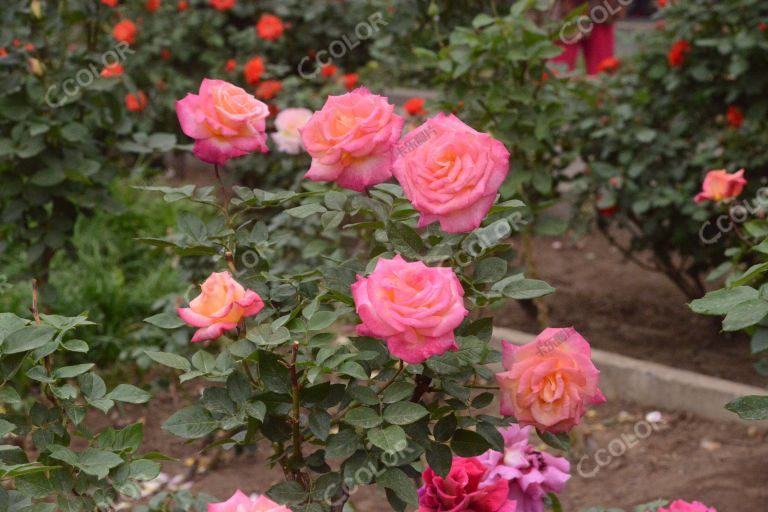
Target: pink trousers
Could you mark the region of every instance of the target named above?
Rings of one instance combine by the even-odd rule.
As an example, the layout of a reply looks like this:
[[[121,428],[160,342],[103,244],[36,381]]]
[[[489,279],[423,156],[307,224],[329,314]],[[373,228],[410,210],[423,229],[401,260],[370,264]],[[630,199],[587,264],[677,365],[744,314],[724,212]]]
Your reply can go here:
[[[615,48],[615,41],[614,24],[594,24],[591,32],[576,43],[570,44],[560,43],[564,49],[562,54],[551,60],[554,62],[563,63],[567,65],[570,71],[575,68],[580,47],[584,50],[587,72],[590,75],[597,74],[599,65],[603,60],[614,56]]]

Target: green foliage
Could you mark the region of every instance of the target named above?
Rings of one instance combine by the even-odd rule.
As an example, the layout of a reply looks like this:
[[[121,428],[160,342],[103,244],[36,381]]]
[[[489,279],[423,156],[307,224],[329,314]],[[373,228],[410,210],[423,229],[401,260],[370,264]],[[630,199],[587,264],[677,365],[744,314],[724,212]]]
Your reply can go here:
[[[92,408],[106,415],[118,402],[140,404],[149,401],[150,393],[129,384],[119,384],[109,392],[103,379],[95,372],[93,363],[64,366],[59,362],[68,351],[88,352],[88,343],[74,337],[85,327],[95,325],[83,316],[68,317],[55,315],[41,315],[33,322],[10,313],[1,313],[0,318],[0,396],[4,407],[0,419],[0,431],[6,444],[0,445],[0,480],[14,482],[13,491],[0,486],[0,501],[6,504],[6,510],[58,510],[87,511],[110,506],[121,497],[136,498],[140,496],[139,482],[153,479],[159,474],[160,465],[152,454],[141,454],[140,447],[143,437],[143,424],[135,423],[120,429],[109,427],[94,433],[83,422]],[[22,385],[35,391],[21,393]],[[23,442],[12,444],[13,438]]]
[[[585,210],[600,211],[598,226],[609,236],[615,226],[630,233],[629,241],[612,240],[628,257],[643,260],[640,254],[646,250],[653,256],[648,268],[665,273],[691,300],[704,294],[703,277],[719,263],[724,248],[738,244],[738,230],[722,230],[715,227],[719,215],[728,213],[707,203],[694,204],[693,198],[700,189],[706,171],[725,168],[732,172],[744,167],[749,186],[740,198],[753,204],[761,179],[768,175],[768,158],[754,144],[768,135],[768,102],[763,92],[768,84],[768,37],[757,25],[768,13],[765,2],[707,0],[700,2],[672,2],[661,11],[664,27],[640,36],[640,52],[624,61],[616,76],[601,75],[593,93],[584,96],[592,102],[573,103],[581,112],[571,137],[583,141],[582,154],[590,169],[578,187],[588,191]],[[671,67],[667,56],[676,41],[687,40],[691,46],[681,67]],[[729,107],[739,108],[745,116],[743,127],[729,126],[726,117]]]

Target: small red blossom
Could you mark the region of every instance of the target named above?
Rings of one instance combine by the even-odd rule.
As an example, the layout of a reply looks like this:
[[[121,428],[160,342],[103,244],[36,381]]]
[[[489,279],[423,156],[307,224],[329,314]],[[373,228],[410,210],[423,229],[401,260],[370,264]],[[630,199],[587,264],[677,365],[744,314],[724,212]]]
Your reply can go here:
[[[358,73],[349,73],[344,75],[343,79],[344,85],[347,90],[353,90],[356,86],[358,82],[359,78]]]
[[[101,72],[99,76],[107,78],[110,77],[116,77],[121,75],[124,73],[124,69],[122,65],[118,63],[114,63],[106,66]]]
[[[744,113],[736,106],[732,105],[728,107],[726,115],[728,122],[729,126],[735,129],[739,128],[743,125],[744,119]]]
[[[256,84],[260,81],[263,74],[265,70],[265,66],[263,60],[259,57],[252,57],[246,64],[244,68],[244,76],[248,84],[252,85]]]
[[[236,71],[235,70],[237,66],[237,63],[235,59],[228,59],[225,65],[225,71],[230,72]]]
[[[260,18],[256,26],[256,30],[259,37],[265,40],[273,41],[278,39],[283,35],[284,29],[284,25],[280,17],[265,12]]]
[[[147,105],[148,101],[146,96],[143,91],[140,90],[135,93],[128,93],[125,97],[125,103],[126,107],[129,111],[138,112],[142,111]]]
[[[597,69],[598,73],[614,73],[619,69],[620,65],[620,60],[615,57],[610,57],[602,60],[599,64]]]
[[[282,89],[282,83],[278,80],[265,80],[258,85],[255,92],[256,97],[264,100],[268,100],[272,99],[277,96]]]
[[[154,12],[158,10],[160,8],[161,4],[161,0],[147,0],[145,5],[146,9],[150,12]]]
[[[116,7],[118,0],[101,0],[101,3],[110,7]]]
[[[177,9],[181,12],[187,10],[189,6],[189,3],[185,0],[180,0],[177,5]]]
[[[163,48],[160,53],[160,56],[162,60],[167,62],[171,57],[171,53],[169,49],[165,48]]]
[[[125,19],[116,24],[112,30],[112,34],[115,39],[120,42],[124,42],[130,44],[134,44],[137,32],[137,27],[131,20]]]
[[[425,98],[415,97],[406,101],[403,106],[404,110],[411,116],[423,116],[427,114],[427,112],[424,108]]]
[[[685,40],[680,40],[674,43],[668,55],[668,60],[670,67],[676,68],[681,66],[685,63],[686,55],[691,49],[691,44]]]
[[[210,5],[215,9],[221,11],[225,11],[231,9],[236,4],[236,0],[210,0]]]
[[[328,78],[332,77],[336,74],[338,69],[335,65],[331,64],[327,64],[327,65],[322,66],[320,71],[322,76]]]

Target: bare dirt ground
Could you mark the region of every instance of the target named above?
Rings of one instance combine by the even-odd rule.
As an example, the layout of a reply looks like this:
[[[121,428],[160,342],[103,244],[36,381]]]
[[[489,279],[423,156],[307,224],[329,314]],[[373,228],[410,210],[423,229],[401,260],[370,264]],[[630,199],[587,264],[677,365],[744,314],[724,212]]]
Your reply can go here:
[[[768,378],[760,376],[753,367],[754,359],[750,356],[749,341],[745,335],[720,333],[720,317],[704,317],[693,313],[687,306],[688,299],[663,275],[647,271],[628,261],[598,233],[574,241],[568,237],[538,239],[535,243],[535,256],[541,278],[558,290],[544,299],[549,306],[551,326],[574,326],[596,348],[727,379],[760,386],[768,385]],[[540,331],[538,323],[514,300],[505,310],[494,314],[495,324],[533,333]]]

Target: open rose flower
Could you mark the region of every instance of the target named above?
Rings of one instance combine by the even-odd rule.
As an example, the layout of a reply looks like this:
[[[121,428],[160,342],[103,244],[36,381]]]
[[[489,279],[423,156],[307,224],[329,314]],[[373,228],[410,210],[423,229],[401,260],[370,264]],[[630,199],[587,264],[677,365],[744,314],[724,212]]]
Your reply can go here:
[[[191,301],[188,308],[178,308],[177,312],[183,321],[192,326],[198,328],[191,341],[196,342],[216,339],[226,331],[234,329],[243,318],[256,315],[263,309],[264,303],[258,294],[251,290],[247,290],[231,277],[229,271],[211,274],[201,286],[201,294]]]
[[[276,503],[264,496],[259,496],[255,498],[250,498],[238,489],[233,496],[225,502],[215,503],[208,504],[208,512],[291,512],[289,508]]]
[[[658,509],[658,512],[718,512],[714,507],[709,507],[697,501],[690,503],[680,500],[676,500],[666,507],[662,507]]]
[[[486,467],[476,458],[454,458],[450,471],[445,478],[438,476],[429,466],[424,472],[422,476],[425,485],[419,490],[419,505],[418,512],[458,512],[465,511],[488,512],[516,512],[516,503],[508,499],[508,481],[500,479],[485,483]]]
[[[312,158],[312,164],[305,177],[314,181],[335,181],[339,186],[358,191],[387,180],[392,176],[392,167],[394,160],[394,147],[400,136],[404,122],[402,117],[394,113],[394,107],[385,97],[372,94],[363,86],[351,92],[338,96],[329,96],[323,108],[314,114],[301,132],[303,143]]]
[[[503,453],[491,449],[479,458],[488,470],[483,483],[493,484],[498,480],[508,481],[509,487],[509,499],[517,502],[516,512],[544,512],[544,497],[549,493],[559,493],[564,490],[566,481],[570,478],[570,464],[567,459],[536,450],[528,440],[532,427],[523,427],[513,424],[499,431],[506,442]]]
[[[115,40],[129,44],[134,44],[137,33],[137,26],[130,20],[126,19],[119,22],[113,27],[112,34]]]
[[[256,26],[256,30],[259,37],[265,40],[273,41],[278,39],[283,35],[284,29],[284,25],[281,19],[277,16],[267,13],[263,13]]]
[[[463,303],[464,291],[453,270],[448,267],[427,267],[422,261],[407,263],[399,254],[392,259],[380,258],[373,272],[366,278],[358,275],[356,283],[352,285],[352,295],[362,323],[357,326],[357,334],[385,339],[390,353],[410,364],[421,363],[430,357],[458,349],[455,340],[454,329],[460,325],[468,312]]]
[[[500,389],[501,414],[514,416],[521,426],[532,425],[541,430],[556,433],[569,431],[580,422],[587,405],[603,403],[606,399],[598,388],[599,372],[591,361],[591,350],[587,341],[573,328],[547,328],[539,334],[533,343],[518,347],[508,342],[503,342],[503,366],[508,371],[496,374],[496,379]]]
[[[302,144],[300,131],[306,124],[312,115],[311,111],[305,108],[289,108],[280,112],[275,119],[275,124],[276,132],[271,135],[277,145],[279,151],[289,154],[298,154],[302,149]]]
[[[220,80],[204,79],[200,87],[199,94],[189,94],[183,99],[176,102],[176,111],[183,131],[187,135],[195,139],[194,154],[203,161],[222,166],[228,159],[245,155],[256,150],[267,153],[266,134],[266,119],[270,113],[268,107],[241,88]]]
[[[498,190],[506,178],[509,168],[509,153],[502,143],[487,134],[478,132],[454,116],[441,113],[407,134],[398,146],[398,156],[393,169],[393,173],[413,205],[421,214],[418,224],[420,228],[438,220],[443,231],[450,233],[464,233],[479,227],[496,199]]]
[[[745,171],[742,169],[733,174],[729,174],[726,170],[714,170],[707,173],[702,185],[702,191],[694,197],[694,201],[698,203],[709,200],[719,202],[739,196],[748,182],[743,176]]]

